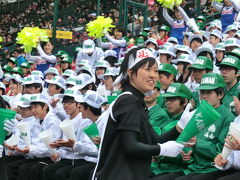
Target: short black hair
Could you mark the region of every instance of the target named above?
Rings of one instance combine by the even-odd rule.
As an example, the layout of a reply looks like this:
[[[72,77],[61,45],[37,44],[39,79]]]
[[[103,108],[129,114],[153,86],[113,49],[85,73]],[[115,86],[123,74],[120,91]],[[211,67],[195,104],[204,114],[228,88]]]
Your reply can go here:
[[[94,82],[91,83],[82,88],[82,90],[91,90],[96,91],[97,90],[96,86]],[[90,88],[91,85],[92,88]]]
[[[77,103],[74,98],[75,97],[68,96],[64,96],[62,100],[62,103],[72,102],[75,101]]]
[[[178,100],[180,101],[180,105],[184,105],[185,101],[186,103],[186,98],[180,97],[181,96],[177,96],[173,97],[166,97],[166,102],[168,98],[169,99]],[[187,99],[187,101],[188,101],[188,100]]]
[[[169,78],[171,74],[169,72],[161,71],[159,71],[158,74],[162,74],[166,76],[168,78]],[[176,78],[175,75],[172,74],[174,76],[173,81],[176,82]]]
[[[43,108],[44,107],[46,103],[40,102],[31,102],[30,105],[39,105]],[[49,112],[49,106],[46,111]]]
[[[42,92],[43,88],[41,83],[32,83],[34,84],[29,84],[25,85],[26,89],[28,87],[32,87],[32,85],[35,89],[40,88],[40,92]]]
[[[2,96],[0,96],[0,108],[6,109],[7,105],[7,104],[4,100]]]
[[[94,115],[99,116],[100,116],[102,112],[101,113],[101,108],[97,108],[93,107],[88,104],[84,102],[85,103],[80,103],[83,105],[84,109],[90,108],[89,109]]]
[[[56,85],[56,90],[57,90],[61,89],[60,94],[63,94],[64,93],[64,89],[58,85],[54,84]]]

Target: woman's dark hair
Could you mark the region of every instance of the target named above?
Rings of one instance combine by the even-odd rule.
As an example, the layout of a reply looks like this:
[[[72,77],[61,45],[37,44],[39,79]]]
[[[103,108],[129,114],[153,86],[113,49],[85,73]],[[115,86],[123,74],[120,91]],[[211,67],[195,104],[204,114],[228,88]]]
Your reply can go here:
[[[116,57],[112,56],[108,56],[103,59],[105,60],[109,63],[111,67],[114,67],[116,65],[114,64],[118,62],[116,61],[118,61]]]
[[[94,82],[91,83],[82,88],[82,90],[91,90],[96,91],[97,90],[96,86]],[[90,89],[90,87],[91,87],[91,88]]]
[[[12,83],[17,85],[22,84],[18,82],[14,79],[9,80],[13,82]]]
[[[96,108],[91,106],[84,102],[85,103],[80,103],[83,105],[84,109],[90,108],[89,109],[94,115],[99,116],[100,116],[102,112],[101,113],[101,108]]]
[[[72,69],[71,64],[69,62],[65,62],[68,63],[68,67],[66,69],[62,69],[62,65],[61,68],[61,69],[63,72],[68,69]],[[61,64],[62,64],[62,63],[61,62]]]
[[[126,36],[125,35],[125,29],[121,26],[116,26],[115,30],[116,30],[122,33],[122,37]]]
[[[7,104],[4,100],[2,96],[0,96],[0,108],[6,109],[7,105]]]
[[[80,72],[90,75],[92,78],[92,75],[89,71],[85,70],[81,70]]]
[[[144,48],[138,48],[134,48],[132,49],[127,53],[126,54],[120,68],[120,73],[118,74],[122,74],[124,77],[121,81],[122,86],[126,84],[129,84],[129,78],[127,74],[128,68],[128,64],[129,60],[132,60],[132,58],[130,59],[131,56],[133,56],[133,59],[136,59],[137,51]],[[146,58],[135,65],[131,68],[132,72],[132,74],[136,74],[137,75],[138,70],[143,66],[148,65],[148,67],[152,67],[156,62],[157,61],[153,58],[149,57],[150,58]]]
[[[224,88],[218,88],[214,89],[214,90],[217,95],[217,96],[222,95],[224,95]],[[222,100],[222,99],[221,98],[221,100]]]
[[[31,105],[39,105],[43,108],[44,107],[46,103],[40,102],[32,102]],[[49,107],[47,107],[46,111],[49,112]]]
[[[184,80],[184,75],[188,67],[189,63],[187,62],[181,62],[179,63],[183,64],[183,74],[181,74],[177,81],[177,82],[182,83],[186,83],[191,75],[192,73],[191,69],[188,69],[188,73],[185,79]]]
[[[180,105],[184,105],[186,101],[186,98],[180,97],[181,96],[177,96],[175,97],[166,97],[166,102],[168,99],[175,100],[179,100],[180,101]]]
[[[42,50],[44,47],[48,42],[41,42],[41,44]],[[52,39],[49,39],[49,43],[51,43],[53,45]]]
[[[5,95],[6,91],[5,93],[5,89],[1,88],[0,89],[2,91],[2,95]]]
[[[102,81],[97,77],[96,72],[95,75],[96,82],[95,83],[97,87],[100,83]],[[98,70],[98,68],[100,69],[104,69],[104,73],[105,73],[107,68],[104,67],[97,67],[96,70]]]
[[[58,85],[56,85],[56,90],[57,90],[61,89],[60,94],[63,94],[64,93],[64,89]]]

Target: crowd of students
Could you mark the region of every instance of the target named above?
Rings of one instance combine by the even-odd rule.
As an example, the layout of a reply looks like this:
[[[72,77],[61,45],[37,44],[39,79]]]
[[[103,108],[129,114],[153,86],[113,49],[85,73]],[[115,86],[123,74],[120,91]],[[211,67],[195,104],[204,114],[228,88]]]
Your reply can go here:
[[[240,139],[228,134],[230,123],[234,122],[240,126],[240,88],[239,84],[240,60],[240,26],[238,15],[239,8],[235,1],[224,0],[223,6],[213,1],[212,6],[221,11],[221,19],[216,19],[210,23],[208,27],[203,26],[204,18],[199,16],[196,23],[190,19],[181,7],[174,7],[175,17],[170,16],[167,9],[163,8],[163,16],[170,25],[163,25],[158,29],[149,27],[144,29],[134,41],[127,39],[124,28],[117,26],[109,35],[106,31],[103,39],[88,39],[84,41],[82,47],[75,50],[75,56],[71,57],[66,51],[60,50],[54,55],[52,41],[41,43],[37,46],[38,55],[34,56],[16,49],[8,60],[6,65],[0,68],[0,107],[13,110],[17,112],[16,118],[4,121],[4,129],[8,132],[4,144],[0,146],[1,175],[6,173],[6,179],[12,180],[69,179],[92,179],[103,180],[110,179],[143,180],[148,179],[159,180],[174,179],[178,180],[187,179],[199,180],[204,179],[239,179],[240,170]],[[176,139],[186,126],[202,100],[206,100],[222,116],[185,144],[177,143]],[[63,120],[71,120],[74,125],[75,139],[68,139],[59,126]],[[30,131],[30,145],[26,144],[17,126],[23,122],[28,122]],[[54,153],[40,140],[39,133],[49,129],[52,133],[52,141],[49,146],[54,149]],[[90,138],[83,130],[95,123],[100,134],[96,137]],[[224,146],[233,150],[227,160],[223,158],[221,153]]]

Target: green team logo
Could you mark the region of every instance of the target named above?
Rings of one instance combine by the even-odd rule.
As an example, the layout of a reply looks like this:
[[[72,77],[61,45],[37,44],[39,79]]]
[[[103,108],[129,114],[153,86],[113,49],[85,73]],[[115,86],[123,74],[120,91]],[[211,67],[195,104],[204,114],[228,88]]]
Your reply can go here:
[[[176,87],[174,87],[170,86],[167,91],[167,92],[174,93],[176,92]]]
[[[104,65],[104,63],[102,62],[98,62],[97,65],[99,66],[100,65]]]
[[[20,101],[24,102],[28,102],[28,99],[24,97],[22,97],[21,96]]]
[[[30,100],[31,101],[37,100],[37,96],[32,96]]]
[[[224,58],[222,62],[226,62],[231,64],[235,64],[236,60],[236,59],[228,57],[226,58]]]
[[[72,94],[70,95],[74,94],[74,91],[72,90],[68,90],[70,89],[66,90],[64,94]]]
[[[232,40],[228,40],[227,42],[226,40],[226,45],[233,44],[234,44],[234,41]]]
[[[92,45],[85,45],[84,48],[92,48]]]
[[[58,78],[54,77],[53,76],[52,81],[56,81],[57,79]]]
[[[206,78],[202,78],[201,83],[202,84],[210,84],[214,85],[215,83],[215,78],[213,77],[204,77]]]
[[[204,65],[204,60],[200,59],[197,59],[195,63],[195,64]]]
[[[216,130],[216,126],[214,124],[212,125],[208,128],[208,131],[203,135],[207,138],[214,139],[214,134]]]
[[[78,85],[82,85],[83,84],[81,80],[76,80],[76,84]]]
[[[26,133],[21,132],[20,136],[21,134],[21,137],[27,137],[27,133],[25,132]]]
[[[201,131],[205,128],[205,124],[203,118],[202,113],[197,113],[195,116],[196,125],[198,130]]]

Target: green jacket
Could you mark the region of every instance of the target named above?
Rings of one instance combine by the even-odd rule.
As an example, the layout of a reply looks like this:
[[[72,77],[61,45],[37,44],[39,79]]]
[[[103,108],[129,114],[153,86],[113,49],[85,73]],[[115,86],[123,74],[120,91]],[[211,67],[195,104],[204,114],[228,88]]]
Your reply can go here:
[[[166,157],[156,157],[154,158],[156,162],[152,162],[151,165],[151,171],[156,175],[164,173],[168,173],[182,171],[187,167],[187,165],[182,159],[181,155],[178,155],[178,156],[174,158]],[[161,129],[161,134],[168,131],[174,127],[175,125],[176,127],[177,122],[180,118],[182,114],[183,113],[173,116],[172,116],[168,113],[171,117],[169,120],[164,123]]]
[[[234,121],[234,116],[224,105],[220,105],[216,110],[220,113],[222,117],[214,122],[212,125],[197,135],[197,142],[195,146],[193,147],[192,152],[193,150],[192,156],[194,160],[193,162],[189,164],[187,169],[183,171],[185,174],[198,173],[203,173],[215,171],[217,170],[212,164],[212,163],[214,159],[222,150],[224,144],[224,140],[228,132],[229,126],[232,121]]]
[[[169,121],[169,117],[166,111],[163,109],[158,105],[158,104],[154,106],[149,109],[149,115],[148,113],[149,120],[151,124],[154,129],[158,134],[163,134],[161,133],[161,129],[162,129],[164,124]]]
[[[240,86],[240,83],[238,82],[229,90],[228,91],[226,87],[224,88],[224,92],[225,94],[223,100],[222,98],[222,102],[227,108],[230,112],[231,111],[236,117],[237,115],[235,111],[234,104],[232,103],[233,101],[233,96],[235,96],[239,98],[240,98],[240,89],[237,88]]]

